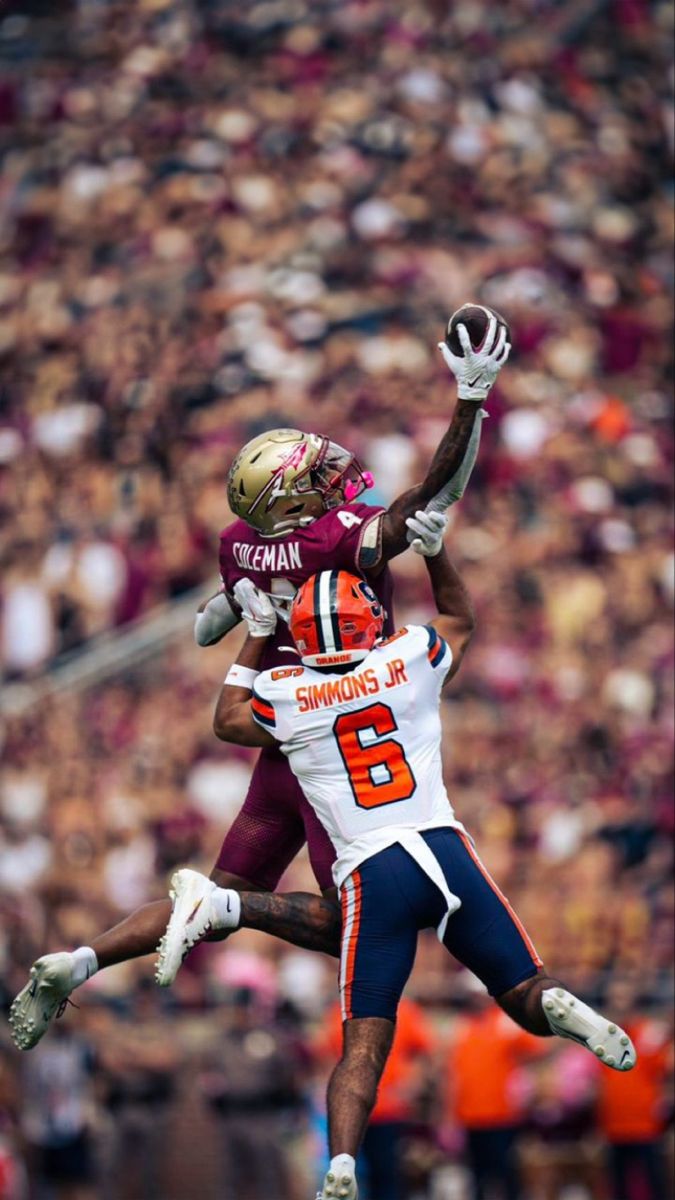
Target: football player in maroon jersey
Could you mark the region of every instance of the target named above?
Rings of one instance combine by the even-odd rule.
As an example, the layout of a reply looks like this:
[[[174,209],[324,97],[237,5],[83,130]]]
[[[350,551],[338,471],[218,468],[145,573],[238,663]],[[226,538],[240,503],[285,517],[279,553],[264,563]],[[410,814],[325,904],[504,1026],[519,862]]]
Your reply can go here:
[[[444,342],[439,347],[458,384],[458,402],[450,425],[436,451],[423,482],[397,498],[387,510],[367,505],[358,499],[373,481],[354,456],[326,438],[292,429],[273,430],[250,441],[236,457],[228,475],[228,503],[238,519],[223,532],[219,551],[223,588],[203,605],[196,618],[195,637],[200,646],[213,645],[241,621],[242,611],[236,601],[235,588],[245,578],[271,596],[279,618],[263,667],[293,663],[284,619],[297,586],[327,567],[359,572],[369,580],[389,615],[388,631],[393,630],[392,582],[387,563],[405,550],[415,536],[406,523],[423,509],[436,516],[462,496],[477,456],[484,402],[511,349],[505,327],[492,315],[482,345],[475,350],[462,326],[459,331],[465,354],[457,357]],[[314,875],[325,898],[300,895],[287,938],[302,947],[338,952],[340,918],[332,876],[334,849],[279,750],[275,748],[261,751],[244,804],[226,837],[211,878],[221,887],[270,894],[306,840]],[[13,1003],[10,1018],[13,1040],[23,1050],[36,1044],[71,991],[103,967],[153,952],[165,931],[171,911],[168,899],[144,905],[85,948],[43,956],[32,966],[29,981]],[[160,953],[157,981],[166,985],[174,980],[176,965],[168,966]],[[260,928],[266,929],[265,911],[261,911]]]

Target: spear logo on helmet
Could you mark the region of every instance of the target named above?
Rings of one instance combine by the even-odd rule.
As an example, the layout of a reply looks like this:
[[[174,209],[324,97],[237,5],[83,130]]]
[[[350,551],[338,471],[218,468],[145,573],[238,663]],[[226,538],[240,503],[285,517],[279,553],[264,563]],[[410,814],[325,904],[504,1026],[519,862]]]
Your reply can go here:
[[[276,499],[282,497],[287,493],[284,484],[284,477],[287,470],[293,470],[298,471],[306,454],[308,448],[306,443],[302,442],[295,447],[291,452],[279,465],[270,478],[267,484],[263,487],[249,507],[249,518],[266,497],[268,497],[266,508],[270,509]],[[296,484],[299,477],[296,475]]]
[[[231,510],[265,537],[281,537],[292,530],[309,524],[331,509],[353,500],[372,484],[372,476],[364,471],[354,455],[328,438],[294,429],[277,429],[258,436],[245,445],[234,460],[228,476],[228,496]]]

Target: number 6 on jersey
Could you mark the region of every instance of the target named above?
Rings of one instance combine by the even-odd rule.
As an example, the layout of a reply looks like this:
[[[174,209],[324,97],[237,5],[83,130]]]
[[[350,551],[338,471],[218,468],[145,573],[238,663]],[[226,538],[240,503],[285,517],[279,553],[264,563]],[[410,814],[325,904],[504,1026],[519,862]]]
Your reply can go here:
[[[364,745],[360,735],[368,729],[378,736],[399,731],[390,707],[381,703],[375,703],[359,711],[343,714],[336,719],[333,729],[357,805],[368,810],[411,798],[416,788],[416,782],[401,744],[392,738]]]

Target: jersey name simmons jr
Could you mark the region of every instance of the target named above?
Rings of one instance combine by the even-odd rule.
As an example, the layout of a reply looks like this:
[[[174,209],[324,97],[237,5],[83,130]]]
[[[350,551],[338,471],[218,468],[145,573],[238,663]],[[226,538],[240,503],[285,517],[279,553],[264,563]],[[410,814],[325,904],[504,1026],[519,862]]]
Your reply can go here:
[[[362,861],[397,841],[407,842],[404,831],[421,831],[441,827],[462,828],[456,820],[443,782],[441,752],[440,692],[453,659],[450,648],[433,627],[410,625],[379,644],[347,674],[339,675],[301,666],[265,671],[256,678],[252,702],[253,715],[277,740],[305,794],[330,837],[337,854],[333,877],[338,887]]]

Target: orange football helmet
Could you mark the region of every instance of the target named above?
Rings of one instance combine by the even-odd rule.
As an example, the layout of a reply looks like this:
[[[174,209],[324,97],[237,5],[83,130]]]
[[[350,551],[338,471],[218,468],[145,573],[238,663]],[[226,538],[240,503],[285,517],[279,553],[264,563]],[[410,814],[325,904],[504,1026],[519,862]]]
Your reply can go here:
[[[299,589],[291,607],[289,625],[291,634],[302,661],[306,666],[323,667],[363,661],[382,634],[386,613],[370,585],[362,578],[343,570],[334,569],[318,573],[308,579]]]

